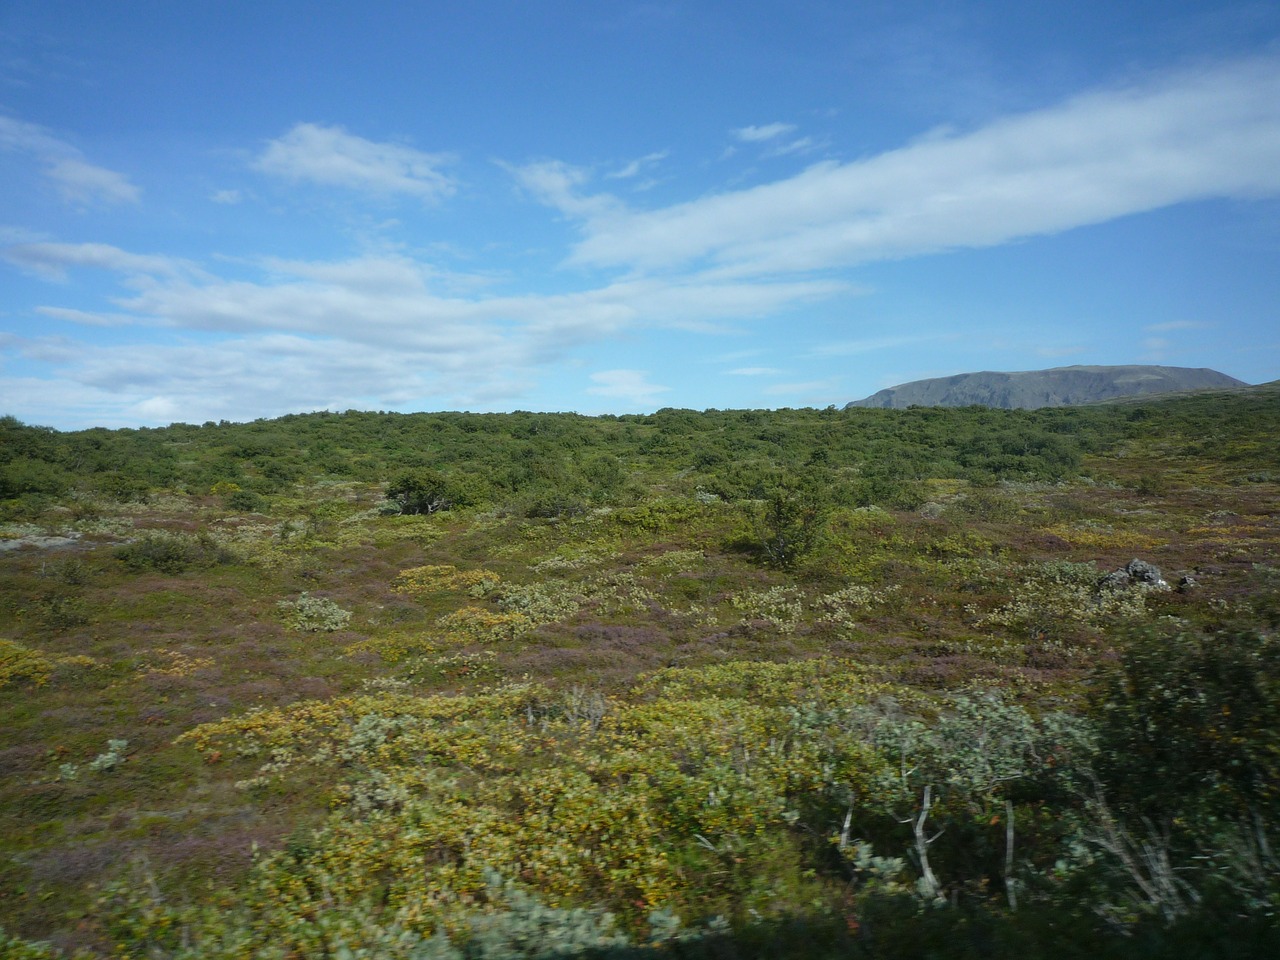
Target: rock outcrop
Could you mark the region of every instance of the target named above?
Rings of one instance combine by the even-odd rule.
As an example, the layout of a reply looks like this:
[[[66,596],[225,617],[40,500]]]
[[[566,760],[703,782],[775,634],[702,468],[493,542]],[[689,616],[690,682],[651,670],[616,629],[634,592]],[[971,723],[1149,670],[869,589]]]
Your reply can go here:
[[[1105,575],[1098,583],[1099,590],[1117,590],[1135,587],[1151,590],[1168,590],[1169,586],[1162,576],[1160,568],[1150,562],[1134,558],[1123,567]]]

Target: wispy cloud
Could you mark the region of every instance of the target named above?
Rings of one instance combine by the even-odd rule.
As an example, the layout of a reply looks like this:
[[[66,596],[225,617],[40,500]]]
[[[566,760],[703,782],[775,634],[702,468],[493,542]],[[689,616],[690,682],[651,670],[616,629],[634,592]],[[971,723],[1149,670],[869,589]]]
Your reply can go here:
[[[371,141],[348,133],[342,127],[300,123],[282,136],[269,142],[266,148],[250,165],[258,171],[296,181],[305,181],[383,195],[406,194],[434,202],[453,194],[456,183],[440,170],[451,161],[446,155],[425,153],[401,144]]]
[[[662,151],[652,153],[640,158],[631,161],[621,168],[606,175],[609,179],[626,179],[633,178],[650,166],[660,162],[668,157],[669,151]]]
[[[136,322],[135,318],[124,314],[115,314],[93,313],[72,308],[54,307],[35,307],[36,314],[54,319],[82,325],[98,327],[115,327],[129,325]]]
[[[731,274],[758,274],[825,269],[954,248],[993,246],[1036,234],[1049,234],[1186,201],[1208,198],[1274,196],[1280,191],[1280,59],[1267,58],[1162,76],[1136,86],[1090,93],[1049,108],[1004,118],[966,134],[943,135],[860,161],[821,163],[785,180],[649,211],[616,211],[608,218],[589,218],[570,260],[581,265],[667,269],[705,262]],[[773,126],[743,129],[759,140]]]
[[[590,182],[590,173],[586,169],[555,160],[544,160],[521,165],[502,165],[533,198],[571,217],[587,220],[595,220],[622,213],[625,208],[621,201],[607,194],[585,195],[580,190]]]
[[[800,318],[785,350],[704,351],[705,372],[753,396],[824,404],[843,393],[841,380],[815,378],[858,366],[838,359],[900,349],[917,363],[915,344],[945,344],[962,336],[897,317],[858,315],[841,332],[819,327],[832,342],[808,348],[800,305],[863,292],[839,272],[866,262],[956,248],[991,246],[1202,198],[1280,196],[1280,59],[1262,59],[1161,76],[1123,89],[1104,90],[965,130],[945,129],[864,160],[822,163],[776,181],[646,210],[633,188],[666,154],[590,169],[554,160],[504,166],[524,192],[568,220],[576,233],[559,278],[520,281],[513,268],[451,275],[405,245],[392,254],[381,235],[368,255],[319,260],[277,257],[189,260],[105,244],[49,242],[48,235],[0,229],[0,259],[53,282],[90,270],[109,273],[107,293],[88,301],[90,284],[48,289],[42,305],[22,309],[32,321],[27,337],[0,335],[6,352],[44,366],[58,391],[38,394],[51,409],[126,409],[139,420],[249,418],[310,408],[515,406],[571,363],[579,373],[619,361],[587,362],[592,346],[665,328],[743,334],[757,317]],[[263,175],[435,203],[456,191],[449,158],[315,124],[300,124],[264,146],[252,163]],[[41,127],[0,118],[0,148],[37,158],[50,182],[73,204],[129,202],[139,192],[124,176],[91,164],[71,146]],[[582,384],[594,398],[639,407],[658,405],[669,389],[640,369],[608,369]],[[812,147],[789,123],[739,128],[732,140],[743,153],[766,154]],[[1193,321],[1171,321],[1142,329],[1152,355],[1171,350]],[[45,336],[66,323],[116,327],[106,345]],[[221,204],[241,199],[240,191],[206,188],[200,196]],[[0,393],[33,404],[14,379]],[[1030,335],[1033,348],[1057,349],[1053,339]],[[725,350],[764,341],[722,338]],[[146,342],[162,326],[168,342]]]
[[[768,152],[768,156],[775,157],[810,152],[818,148],[818,143],[811,137],[803,137],[784,143],[775,145]]]
[[[1195,336],[1194,331],[1210,329],[1211,325],[1203,322],[1187,320],[1176,320],[1145,325],[1141,328],[1147,336],[1141,341],[1143,349],[1142,359],[1148,362],[1161,363],[1168,361],[1180,347],[1185,351],[1188,340],[1202,339]]]
[[[112,204],[137,202],[141,193],[123,174],[91,164],[79,159],[72,158],[55,162],[46,170],[46,176],[53,181],[66,201],[79,205],[87,205],[97,202]]]
[[[1163,337],[1147,337],[1142,342],[1144,352],[1142,359],[1148,362],[1159,363],[1169,358],[1170,350],[1174,345],[1172,341]]]
[[[47,409],[65,409],[71,400],[125,415],[125,422],[167,422],[174,419],[243,419],[302,410],[381,407],[411,404],[466,406],[483,404],[497,386],[502,397],[529,386],[529,380],[510,379],[511,369],[504,366],[507,384],[484,378],[474,369],[450,370],[449,357],[420,350],[394,351],[371,345],[285,334],[256,333],[211,343],[135,343],[124,346],[93,346],[77,343],[74,350],[59,349],[41,339],[24,340],[7,348],[18,355],[40,359],[54,367],[60,390]],[[0,381],[0,392],[10,396],[13,384]],[[100,412],[86,417],[91,422],[104,422]]]
[[[662,393],[668,392],[671,388],[649,382],[647,371],[624,369],[614,369],[591,374],[590,379],[595,385],[587,388],[587,393],[621,401],[636,408],[651,405]]]
[[[778,122],[757,126],[753,125],[734,129],[732,133],[738,141],[753,143],[771,140],[789,133],[796,129],[795,125]]]
[[[28,154],[43,166],[43,174],[55,186],[65,202],[80,207],[138,202],[141,190],[123,174],[88,162],[79,149],[40,126],[0,115],[0,149]]]
[[[60,281],[66,279],[68,268],[94,268],[121,274],[135,281],[144,278],[175,278],[182,275],[201,273],[192,263],[181,259],[162,255],[135,254],[111,245],[98,243],[69,244],[65,243],[39,242],[14,245],[0,250],[0,257],[25,270],[49,280]]]
[[[112,271],[122,289],[107,311],[90,312],[54,303],[34,308],[43,317],[85,325],[173,330],[168,343],[136,342],[109,348],[44,337],[12,338],[5,345],[12,354],[52,366],[54,378],[88,393],[106,390],[146,421],[164,420],[158,410],[180,410],[183,418],[245,419],[309,408],[512,405],[580,351],[642,325],[704,329],[831,292],[831,282],[802,280],[765,283],[629,278],[573,293],[500,295],[488,292],[489,284],[455,276],[402,254],[380,254],[330,262],[265,258],[256,264],[237,261],[238,279],[223,278],[187,261],[96,244],[26,243],[0,251],[7,260],[50,280],[65,280],[74,270]],[[649,405],[668,389],[636,371],[607,371],[592,377],[592,394],[634,407]]]

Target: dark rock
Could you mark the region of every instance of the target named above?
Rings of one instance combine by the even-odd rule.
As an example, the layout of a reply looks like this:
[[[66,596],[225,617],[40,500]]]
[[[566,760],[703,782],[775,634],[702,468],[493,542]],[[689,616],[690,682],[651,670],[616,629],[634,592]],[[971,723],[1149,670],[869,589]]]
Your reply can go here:
[[[1148,589],[1167,589],[1168,585],[1162,577],[1159,567],[1147,561],[1134,558],[1123,567],[1107,574],[1098,581],[1098,590],[1118,590],[1136,586]]]
[[[1099,590],[1118,590],[1127,588],[1133,583],[1129,575],[1123,568],[1112,572],[1104,576],[1098,583]]]
[[[1165,584],[1158,567],[1146,561],[1135,558],[1125,565],[1124,571],[1130,577],[1132,581],[1158,587]]]

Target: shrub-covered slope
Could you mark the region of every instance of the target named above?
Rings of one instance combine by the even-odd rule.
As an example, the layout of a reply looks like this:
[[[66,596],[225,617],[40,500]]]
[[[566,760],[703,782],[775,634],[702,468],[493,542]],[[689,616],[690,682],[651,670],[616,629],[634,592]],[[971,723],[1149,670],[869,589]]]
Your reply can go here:
[[[651,416],[315,414],[254,423],[61,433],[0,420],[0,955],[181,957],[846,956],[1091,956],[1268,955],[1278,900],[1280,665],[1279,393],[1261,390],[1110,407],[1049,410],[661,411]]]

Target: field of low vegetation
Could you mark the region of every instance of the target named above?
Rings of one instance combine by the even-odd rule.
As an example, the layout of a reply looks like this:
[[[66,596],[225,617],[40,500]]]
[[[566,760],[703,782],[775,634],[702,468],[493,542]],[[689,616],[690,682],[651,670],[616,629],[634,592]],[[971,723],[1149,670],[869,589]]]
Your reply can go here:
[[[521,958],[1277,957],[1280,942],[1280,386],[1031,413],[983,409],[663,411],[647,416],[319,413],[260,421],[66,433],[0,419],[0,958],[503,960]]]

